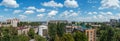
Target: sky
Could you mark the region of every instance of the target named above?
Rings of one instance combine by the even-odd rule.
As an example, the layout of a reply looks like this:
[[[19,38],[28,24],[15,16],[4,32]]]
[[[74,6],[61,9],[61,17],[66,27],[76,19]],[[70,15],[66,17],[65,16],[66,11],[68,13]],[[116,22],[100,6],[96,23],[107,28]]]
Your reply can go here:
[[[41,21],[56,20],[61,20],[76,21],[81,21],[94,22],[98,22],[109,21],[111,19],[120,19],[120,0],[0,0],[0,21],[4,21],[8,19],[17,18],[21,20],[22,21]]]

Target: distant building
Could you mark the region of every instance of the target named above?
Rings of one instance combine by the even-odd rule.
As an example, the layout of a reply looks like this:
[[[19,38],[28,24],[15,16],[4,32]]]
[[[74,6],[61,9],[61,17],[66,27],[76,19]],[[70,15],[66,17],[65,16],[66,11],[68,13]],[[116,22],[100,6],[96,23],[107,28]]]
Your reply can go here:
[[[66,33],[72,33],[74,29],[80,29],[80,26],[68,26],[67,24],[66,29]]]
[[[17,25],[19,21],[20,20],[15,18],[13,19],[9,19],[8,18],[7,23],[12,23],[10,24],[14,27],[17,27]]]
[[[85,31],[86,36],[87,34],[88,40],[89,41],[96,41],[96,30],[94,29],[88,29],[86,30]]]
[[[119,22],[115,19],[110,19],[110,22],[115,23]]]
[[[110,19],[110,25],[114,27],[118,21],[115,19]]]
[[[88,27],[84,24],[80,25],[72,26],[73,29],[74,27],[73,32],[77,30],[81,32],[84,32],[86,35],[88,39],[88,41],[96,41],[96,30],[90,27]]]
[[[120,23],[120,19],[118,19],[119,24]]]
[[[40,25],[38,29],[38,34],[44,37],[46,37],[48,34],[48,27],[45,25]]]
[[[66,20],[52,20],[48,21],[48,23],[68,23],[68,21]]]

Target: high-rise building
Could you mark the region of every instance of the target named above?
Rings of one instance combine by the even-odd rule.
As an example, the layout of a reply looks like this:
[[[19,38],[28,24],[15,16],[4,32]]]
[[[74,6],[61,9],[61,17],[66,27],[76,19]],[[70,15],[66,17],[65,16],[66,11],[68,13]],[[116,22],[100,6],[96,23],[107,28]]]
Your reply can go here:
[[[94,29],[88,29],[86,30],[85,31],[86,36],[87,34],[88,40],[89,41],[96,41],[96,30]]]

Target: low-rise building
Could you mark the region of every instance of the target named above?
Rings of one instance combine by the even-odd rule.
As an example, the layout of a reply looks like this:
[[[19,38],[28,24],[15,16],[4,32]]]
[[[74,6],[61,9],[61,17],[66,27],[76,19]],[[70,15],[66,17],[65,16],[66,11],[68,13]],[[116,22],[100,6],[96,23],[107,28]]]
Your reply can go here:
[[[30,28],[24,27],[18,27],[18,35],[25,34],[26,36]]]

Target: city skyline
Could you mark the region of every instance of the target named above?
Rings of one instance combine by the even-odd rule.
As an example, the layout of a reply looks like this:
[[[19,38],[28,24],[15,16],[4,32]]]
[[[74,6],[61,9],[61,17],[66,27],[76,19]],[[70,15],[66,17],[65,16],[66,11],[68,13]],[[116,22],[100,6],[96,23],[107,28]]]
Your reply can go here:
[[[23,0],[0,0],[0,21],[5,21],[7,19],[13,18],[17,18],[23,21],[41,21],[56,20],[62,20],[77,21],[87,21],[94,22],[98,21],[100,22],[105,21],[109,21],[109,19],[119,19],[120,17],[120,0],[85,0],[87,1],[83,0],[25,0],[27,1]]]

